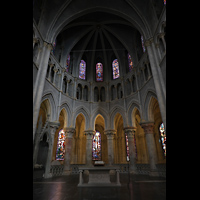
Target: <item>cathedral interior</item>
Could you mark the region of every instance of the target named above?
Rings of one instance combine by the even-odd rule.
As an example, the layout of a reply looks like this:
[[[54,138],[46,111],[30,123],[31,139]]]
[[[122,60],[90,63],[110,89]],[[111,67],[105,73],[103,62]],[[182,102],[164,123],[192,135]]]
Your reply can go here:
[[[85,1],[79,0],[33,0],[33,7],[33,182],[33,191],[34,199],[125,199],[165,199],[166,157],[166,0],[89,0]],[[86,187],[82,188],[77,187],[82,173],[81,166],[85,169],[83,173],[83,180],[87,182],[90,167],[97,168],[99,162],[102,168],[116,169],[109,172],[111,182],[116,180],[119,173],[121,188]],[[69,189],[64,189],[67,185]],[[55,188],[55,193],[51,193]],[[149,196],[145,192],[149,192]]]

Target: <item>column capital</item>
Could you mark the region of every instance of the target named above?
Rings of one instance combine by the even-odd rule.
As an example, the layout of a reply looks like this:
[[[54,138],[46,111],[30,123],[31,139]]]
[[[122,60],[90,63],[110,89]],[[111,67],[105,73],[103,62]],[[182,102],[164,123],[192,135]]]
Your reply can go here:
[[[52,121],[54,122],[49,122],[49,125],[50,127],[58,129],[59,125],[60,127],[60,122],[58,121]]]
[[[153,134],[154,132],[154,122],[141,122],[140,124],[141,126],[144,130],[145,134]]]
[[[39,40],[37,38],[33,38],[33,41],[34,43],[38,43]]]
[[[125,133],[126,133],[128,137],[134,137],[134,134],[136,130],[136,127],[124,127],[124,129],[123,129]]]
[[[58,70],[57,68],[54,68],[54,69],[55,74]]]
[[[53,137],[54,138],[56,130],[59,128],[60,124],[60,122],[59,121],[55,121],[53,122],[49,122],[49,125],[51,134]]]
[[[153,42],[153,38],[148,38],[150,39],[146,40],[144,44],[146,48],[147,47],[150,46]]]
[[[107,137],[107,139],[113,139],[115,134],[116,134],[117,131],[113,129],[109,129],[111,130],[105,130],[104,133]]]
[[[65,133],[65,137],[68,138],[73,138],[73,134],[75,133],[75,128],[70,128],[66,127],[63,129]]]
[[[85,130],[84,133],[85,136],[86,134],[86,139],[92,139],[94,134],[95,134],[95,131],[93,130]]]

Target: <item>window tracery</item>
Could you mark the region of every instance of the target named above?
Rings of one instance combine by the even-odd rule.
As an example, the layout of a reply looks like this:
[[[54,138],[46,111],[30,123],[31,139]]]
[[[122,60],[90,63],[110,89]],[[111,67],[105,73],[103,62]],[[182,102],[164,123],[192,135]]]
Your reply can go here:
[[[96,66],[96,81],[103,81],[103,64],[101,63],[97,63]]]
[[[85,80],[86,68],[86,62],[83,60],[81,60],[79,67],[79,78]]]
[[[113,75],[113,79],[115,79],[119,78],[120,74],[119,73],[119,64],[117,59],[115,59],[115,61],[114,59],[112,63]]]
[[[92,151],[92,160],[101,160],[101,136],[100,132],[96,131],[95,135],[93,136]]]
[[[65,134],[63,130],[64,129],[60,130],[59,134],[58,135],[57,149],[56,152],[56,160],[64,160],[65,150]]]

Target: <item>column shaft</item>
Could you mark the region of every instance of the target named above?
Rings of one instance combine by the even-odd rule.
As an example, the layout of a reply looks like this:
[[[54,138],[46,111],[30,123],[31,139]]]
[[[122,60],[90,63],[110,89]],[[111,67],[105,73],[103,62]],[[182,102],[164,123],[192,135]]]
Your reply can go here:
[[[66,128],[64,129],[65,133],[65,149],[64,164],[64,170],[63,174],[66,175],[70,174],[70,167],[71,155],[72,149],[73,135],[75,131],[75,129],[73,128]]]
[[[125,134],[126,134],[128,138],[129,154],[130,163],[129,167],[130,173],[137,174],[136,160],[135,149],[134,135],[135,131],[136,128],[134,127],[126,127],[124,128]]]
[[[54,140],[55,133],[60,124],[59,122],[49,122],[50,133],[49,136],[49,148],[47,158],[45,169],[44,178],[48,178],[52,177],[52,174],[50,173],[51,161],[53,148]]]
[[[84,130],[86,137],[86,166],[91,167],[92,165],[92,144],[93,136],[95,133],[95,131],[93,130],[86,130],[85,132]]]
[[[114,164],[114,146],[113,141],[114,143],[113,139],[114,141],[114,135],[116,134],[116,130],[108,130],[104,131],[104,132],[107,137],[108,154],[108,162],[110,166]]]
[[[39,68],[37,75],[33,92],[33,143],[34,141],[35,135],[35,131],[38,117],[39,113],[40,106],[42,97],[42,95],[44,87],[45,79],[47,71],[48,63],[51,47],[52,46],[44,42],[43,53],[42,59],[40,63]]]
[[[152,122],[144,122],[140,123],[140,124],[144,130],[146,138],[147,147],[148,149],[149,159],[150,167],[150,171],[149,175],[153,176],[157,176],[160,174],[158,174],[156,165],[157,159],[156,146],[154,137],[153,132],[154,134],[154,123]]]

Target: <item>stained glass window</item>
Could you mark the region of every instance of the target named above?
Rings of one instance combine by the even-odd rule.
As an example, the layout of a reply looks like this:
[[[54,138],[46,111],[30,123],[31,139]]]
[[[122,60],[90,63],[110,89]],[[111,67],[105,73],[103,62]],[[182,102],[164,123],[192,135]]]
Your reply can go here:
[[[103,81],[103,64],[101,63],[97,63],[96,66],[96,81]]]
[[[57,149],[56,152],[56,160],[64,160],[65,148],[65,134],[63,130],[64,129],[60,130],[59,134],[58,135]]]
[[[144,44],[144,40],[142,34],[141,36],[141,40],[143,51],[144,53],[146,50]]]
[[[159,142],[161,142],[164,155],[166,158],[166,135],[164,127],[164,125],[162,122],[159,128],[160,135],[160,139]]]
[[[166,5],[166,0],[164,0],[164,5]]]
[[[66,62],[66,71],[68,72],[69,71],[70,61],[70,54],[68,54]]]
[[[129,152],[128,139],[127,135],[125,133],[126,141],[126,151],[127,157],[127,161],[129,161]]]
[[[130,72],[133,68],[133,64],[132,59],[129,53],[128,54],[128,60],[129,66],[129,70]]]
[[[115,79],[119,78],[119,64],[117,59],[115,59],[112,63],[113,75],[113,79]]]
[[[53,49],[50,51],[54,54],[55,53],[56,41],[56,39],[53,44]]]
[[[81,60],[79,70],[79,78],[85,80],[86,66],[86,62],[83,60]]]
[[[100,132],[96,131],[95,135],[93,137],[92,152],[92,160],[101,160],[101,136]]]

